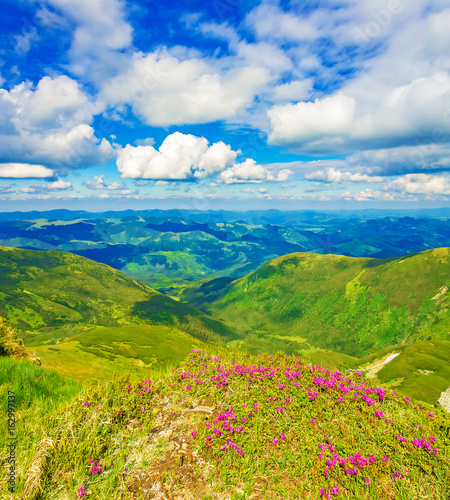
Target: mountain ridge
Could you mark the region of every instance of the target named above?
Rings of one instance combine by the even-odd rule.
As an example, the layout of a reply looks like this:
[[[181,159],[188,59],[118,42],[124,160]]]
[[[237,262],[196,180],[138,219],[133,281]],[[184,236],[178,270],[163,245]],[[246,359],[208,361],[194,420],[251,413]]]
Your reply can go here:
[[[386,259],[376,259],[304,253],[295,253],[273,259],[249,275],[226,283],[222,291],[217,286],[213,291],[214,296],[212,300],[208,296],[206,284],[184,296],[187,301],[218,318],[226,319],[242,330],[297,337],[309,341],[319,347],[353,355],[363,355],[392,344],[429,338],[449,339],[450,322],[448,289],[450,285],[450,248],[440,248],[401,257]]]

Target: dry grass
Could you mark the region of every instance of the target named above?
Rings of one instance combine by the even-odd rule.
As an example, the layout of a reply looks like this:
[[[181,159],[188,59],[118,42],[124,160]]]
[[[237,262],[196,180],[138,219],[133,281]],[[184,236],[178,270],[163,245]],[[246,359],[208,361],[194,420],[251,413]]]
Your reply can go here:
[[[33,499],[38,494],[42,493],[44,489],[43,486],[43,480],[48,460],[55,443],[52,439],[46,437],[37,443],[37,452],[34,456],[27,474],[24,487],[24,500]]]

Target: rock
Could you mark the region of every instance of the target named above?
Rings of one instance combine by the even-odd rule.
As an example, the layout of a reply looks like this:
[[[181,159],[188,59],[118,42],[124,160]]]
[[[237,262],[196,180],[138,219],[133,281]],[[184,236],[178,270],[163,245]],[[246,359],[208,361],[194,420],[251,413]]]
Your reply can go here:
[[[205,412],[212,413],[214,409],[212,407],[204,406],[197,406],[193,409],[189,411],[198,412]]]
[[[133,429],[138,423],[139,425],[139,420],[135,419],[134,419],[128,423],[127,428],[129,429]]]
[[[166,429],[168,430],[164,430],[158,433],[158,437],[164,437],[162,438],[170,437],[172,434],[172,430],[170,429]]]
[[[438,405],[439,404],[448,412],[450,412],[450,386],[446,391],[442,392],[438,401]]]

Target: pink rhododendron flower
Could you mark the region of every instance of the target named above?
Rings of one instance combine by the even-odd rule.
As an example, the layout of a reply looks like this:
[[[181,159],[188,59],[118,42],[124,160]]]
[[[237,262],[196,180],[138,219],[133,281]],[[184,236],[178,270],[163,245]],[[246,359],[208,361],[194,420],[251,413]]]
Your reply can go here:
[[[87,492],[85,490],[84,486],[81,486],[78,490],[77,494],[78,498],[83,498],[81,497],[87,496]]]

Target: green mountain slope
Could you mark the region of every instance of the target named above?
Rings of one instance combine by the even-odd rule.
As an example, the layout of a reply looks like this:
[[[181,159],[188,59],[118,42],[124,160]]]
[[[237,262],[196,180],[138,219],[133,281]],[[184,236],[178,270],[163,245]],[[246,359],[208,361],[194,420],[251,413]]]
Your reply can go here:
[[[0,247],[0,316],[5,317],[23,340],[28,351],[40,358],[43,366],[52,368],[64,375],[83,380],[90,378],[101,379],[110,376],[112,372],[126,372],[139,377],[148,370],[155,372],[177,363],[187,355],[191,349],[203,346],[205,341],[209,343],[221,343],[236,337],[231,328],[184,304],[173,300],[105,265],[65,252],[24,250]]]
[[[83,330],[95,326],[125,326],[135,324],[172,325],[203,340],[219,340],[223,338],[233,338],[233,331],[225,325],[186,305],[171,299],[147,286],[132,279],[120,272],[105,265],[69,253],[57,251],[34,251],[0,247],[0,314],[8,318],[11,325],[20,332],[27,345],[34,345],[30,333],[39,333],[39,339],[48,341],[59,337],[63,338],[73,334],[77,329]]]
[[[43,367],[54,370],[61,375],[82,381],[101,380],[108,380],[114,375],[129,374],[132,378],[145,377],[163,371],[169,367],[178,365],[189,353],[193,349],[204,348],[207,344],[172,326],[155,326],[142,324],[138,325],[115,327],[98,327],[62,340],[56,344],[35,345],[28,348],[29,353],[34,353],[40,358]]]
[[[360,357],[390,345],[429,339],[449,339],[450,323],[449,307],[450,303],[450,248],[441,248],[409,256],[390,259],[374,259],[300,253],[291,254],[272,260],[250,275],[226,284],[221,293],[213,286],[213,300],[208,296],[207,287],[200,289],[203,293],[191,292],[191,303],[212,313],[215,317],[232,322],[241,330],[253,333],[252,343],[255,349],[259,338],[276,346],[283,340],[296,343],[297,350],[303,347],[307,350],[312,346]]]
[[[389,258],[440,247],[450,246],[447,211],[425,212],[406,217],[407,212],[365,211],[352,212],[274,211],[249,211],[245,212],[162,210],[98,213],[58,211],[22,214],[0,213],[0,246],[42,250],[68,251],[108,265],[164,293],[177,296],[187,287],[199,280],[227,277],[238,278],[250,273],[271,259],[294,252],[305,252],[363,257]]]

